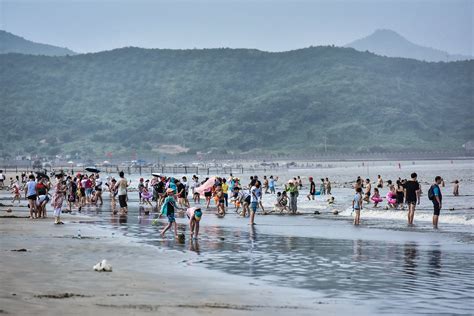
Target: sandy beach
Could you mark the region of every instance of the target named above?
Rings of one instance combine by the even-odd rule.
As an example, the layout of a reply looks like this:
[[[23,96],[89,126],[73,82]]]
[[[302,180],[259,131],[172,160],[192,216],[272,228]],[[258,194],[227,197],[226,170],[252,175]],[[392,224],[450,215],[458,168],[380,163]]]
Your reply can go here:
[[[112,236],[110,232],[86,225],[73,222],[80,220],[93,220],[93,218],[68,215],[64,217],[66,225],[55,226],[51,219],[35,220],[12,218],[0,218],[1,250],[0,262],[1,268],[0,313],[11,315],[135,315],[162,313],[168,315],[305,315],[347,313],[354,310],[354,306],[346,306],[318,298],[314,292],[266,285],[246,277],[234,276],[181,263],[187,254],[176,251],[159,251],[156,247],[140,244],[120,236]],[[113,272],[94,272],[92,266],[105,258],[113,265]],[[77,229],[81,229],[82,239],[76,238]],[[13,251],[25,248],[27,251]],[[7,214],[2,210],[2,217]]]

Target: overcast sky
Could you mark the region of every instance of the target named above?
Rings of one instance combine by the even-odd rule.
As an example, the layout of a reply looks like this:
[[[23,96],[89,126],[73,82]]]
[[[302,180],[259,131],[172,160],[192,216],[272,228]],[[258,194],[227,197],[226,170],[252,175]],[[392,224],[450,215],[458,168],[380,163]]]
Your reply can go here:
[[[395,30],[411,41],[422,45],[445,50],[451,53],[473,54],[473,30],[474,0],[327,0],[323,1],[257,0],[211,0],[154,0],[108,0],[90,1],[68,0],[55,1],[33,0],[0,0],[0,28],[34,41],[67,47],[77,52],[93,52],[127,46],[135,46],[151,48],[209,48],[214,47],[255,48],[272,51],[280,51],[327,44],[342,45],[370,34],[376,29],[383,28]]]

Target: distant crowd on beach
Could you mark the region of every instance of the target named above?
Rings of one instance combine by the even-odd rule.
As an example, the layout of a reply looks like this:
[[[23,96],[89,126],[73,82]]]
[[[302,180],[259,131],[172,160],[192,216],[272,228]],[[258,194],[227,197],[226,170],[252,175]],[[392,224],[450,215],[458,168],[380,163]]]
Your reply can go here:
[[[9,189],[12,193],[12,203],[21,201],[22,192],[28,203],[31,219],[47,217],[46,206],[50,202],[53,210],[56,225],[64,224],[60,218],[61,213],[70,212],[74,209],[81,211],[83,207],[99,206],[103,205],[103,190],[108,191],[113,214],[127,215],[128,211],[128,197],[131,191],[137,191],[139,204],[159,211],[159,217],[166,216],[169,224],[161,231],[162,235],[172,227],[177,235],[175,211],[184,212],[189,219],[192,237],[196,238],[199,231],[199,224],[204,210],[208,210],[213,203],[217,210],[217,216],[224,217],[230,206],[242,217],[249,217],[249,225],[255,225],[255,216],[258,209],[264,214],[275,212],[297,214],[300,191],[306,188],[301,177],[297,176],[289,180],[282,185],[278,185],[279,177],[271,175],[260,178],[256,175],[250,177],[247,183],[232,174],[228,177],[208,177],[202,180],[194,174],[189,181],[185,175],[179,179],[154,173],[150,179],[140,178],[136,187],[131,188],[131,181],[127,180],[123,171],[118,173],[118,180],[111,176],[104,180],[100,175],[100,171],[92,168],[94,172],[72,175],[61,172],[54,174],[55,181],[51,181],[50,177],[45,173],[25,173],[10,179]],[[408,224],[413,225],[415,210],[420,201],[422,190],[415,172],[409,180],[400,178],[394,182],[390,180],[385,182],[379,174],[375,182],[358,177],[352,185],[355,193],[351,203],[354,214],[354,225],[359,225],[361,213],[365,205],[372,204],[375,209],[386,199],[386,209],[408,209]],[[308,192],[306,200],[314,200],[316,196],[326,196],[329,204],[335,204],[335,198],[332,194],[332,184],[328,177],[322,178],[317,182],[310,176],[307,184]],[[445,186],[444,180],[438,175],[428,191],[428,197],[433,203],[433,227],[437,228],[442,202],[441,188]],[[265,193],[275,195],[275,201],[270,209],[264,207],[262,198]],[[454,180],[453,185],[453,196],[459,196],[459,180]],[[0,190],[5,186],[6,178],[0,169]],[[385,187],[388,193],[383,197],[381,191]],[[200,201],[204,199],[202,208]]]

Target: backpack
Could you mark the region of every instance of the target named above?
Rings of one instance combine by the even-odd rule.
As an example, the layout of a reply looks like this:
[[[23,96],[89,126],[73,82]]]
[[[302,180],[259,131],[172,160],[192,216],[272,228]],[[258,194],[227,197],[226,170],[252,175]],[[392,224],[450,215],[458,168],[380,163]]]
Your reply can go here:
[[[430,189],[428,191],[428,196],[429,200],[433,201],[435,198],[434,191],[434,187],[435,189],[436,185],[431,185]]]

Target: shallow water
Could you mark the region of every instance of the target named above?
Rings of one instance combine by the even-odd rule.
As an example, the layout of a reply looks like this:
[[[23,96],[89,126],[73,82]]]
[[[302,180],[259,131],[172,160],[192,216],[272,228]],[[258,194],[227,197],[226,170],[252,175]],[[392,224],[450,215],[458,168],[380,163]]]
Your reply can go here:
[[[169,235],[164,238],[159,238],[159,232],[166,224],[166,219],[161,219],[156,227],[150,223],[156,214],[138,205],[136,192],[130,193],[130,208],[128,216],[111,216],[109,204],[98,210],[91,208],[84,211],[104,218],[98,225],[118,230],[128,236],[138,237],[139,241],[162,248],[195,253],[195,258],[181,262],[184,268],[188,265],[198,265],[228,273],[246,276],[282,286],[302,288],[313,291],[316,297],[370,306],[376,314],[422,314],[433,313],[456,314],[471,314],[474,309],[474,245],[472,195],[473,191],[472,162],[440,163],[416,162],[416,169],[422,180],[432,178],[439,173],[449,180],[462,179],[461,192],[468,196],[450,197],[450,185],[443,189],[445,196],[444,209],[454,208],[454,211],[443,210],[440,220],[440,230],[434,231],[430,226],[432,210],[429,200],[424,196],[416,214],[414,227],[406,226],[406,211],[375,209],[362,211],[362,227],[352,227],[349,205],[353,190],[344,188],[332,189],[337,203],[330,207],[321,196],[315,201],[304,201],[304,190],[300,196],[300,207],[305,214],[297,216],[257,215],[257,227],[249,227],[247,219],[239,218],[231,208],[225,218],[216,217],[213,210],[205,212],[201,225],[200,240],[192,243],[188,237],[184,244],[180,244]],[[314,175],[320,173],[340,183],[351,180],[360,172],[362,167],[341,166],[336,168],[316,170],[297,170],[290,175]],[[398,170],[396,165],[390,166],[373,166],[373,171],[387,177],[407,177],[411,170]],[[188,233],[187,220],[178,217],[179,230]],[[268,194],[264,199],[264,204],[270,206],[274,198]],[[331,213],[335,208],[342,213],[336,216]],[[313,210],[321,211],[321,215],[312,215]],[[291,176],[283,173],[282,178]],[[427,193],[427,183],[423,189]]]

